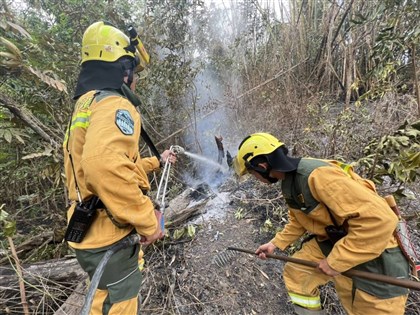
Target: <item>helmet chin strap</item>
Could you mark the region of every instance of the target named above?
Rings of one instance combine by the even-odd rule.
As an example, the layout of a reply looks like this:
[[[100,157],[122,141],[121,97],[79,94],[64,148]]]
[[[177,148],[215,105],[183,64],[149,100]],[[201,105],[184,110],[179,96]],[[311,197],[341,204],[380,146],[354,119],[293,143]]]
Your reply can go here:
[[[253,170],[257,172],[259,174],[265,179],[269,181],[269,182],[273,184],[274,183],[278,182],[278,179],[276,178],[274,178],[269,175],[272,168],[270,167],[272,166],[267,166],[267,168],[264,168],[259,166],[257,167],[253,167]]]
[[[134,77],[134,71],[132,70],[126,70],[125,72],[127,75],[127,83],[126,83],[128,87],[130,87],[133,81]]]
[[[134,71],[136,67],[137,63],[138,62],[134,59],[132,60],[126,59],[125,59],[121,61],[124,72],[124,76],[128,77],[127,78],[127,80],[126,84],[130,87],[133,81],[134,77]]]
[[[252,170],[256,172],[261,175],[264,179],[268,180],[270,183],[274,183],[278,182],[278,179],[270,176],[269,175],[272,168],[267,162],[267,167],[256,166],[246,160],[250,156],[248,155],[244,155],[245,165],[248,170]]]
[[[271,184],[279,182],[277,178],[272,178],[274,177],[269,176],[269,171],[263,172],[256,171],[265,179],[268,180]]]

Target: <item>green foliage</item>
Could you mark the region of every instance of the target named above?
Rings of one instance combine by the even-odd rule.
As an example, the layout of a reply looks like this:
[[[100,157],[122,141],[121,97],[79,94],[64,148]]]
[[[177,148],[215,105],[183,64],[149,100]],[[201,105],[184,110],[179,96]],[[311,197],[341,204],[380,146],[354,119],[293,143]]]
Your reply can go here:
[[[345,108],[344,104],[325,101],[320,106],[307,106],[308,123],[305,128],[302,138],[299,142],[302,151],[301,155],[304,155],[328,159],[336,159],[344,161],[351,161],[359,159],[363,154],[362,150],[364,145],[368,143],[369,139],[374,137],[375,131],[370,128],[372,118],[369,114],[369,109],[365,106],[358,106],[350,108]]]
[[[11,144],[13,139],[13,138],[22,144],[25,144],[23,138],[27,138],[29,137],[27,134],[23,133],[21,129],[11,127],[7,129],[6,128],[2,129],[0,129],[0,138],[2,138],[9,144]]]
[[[6,204],[2,204],[0,207],[0,225],[2,228],[0,234],[1,237],[13,237],[16,232],[16,222],[13,220],[8,219],[9,215],[4,209],[3,211],[3,209],[5,205]]]
[[[240,207],[235,211],[235,214],[234,215],[237,220],[240,220],[244,218],[246,214],[246,212],[244,208]]]
[[[190,224],[188,224],[188,225],[181,228],[177,229],[173,232],[172,238],[175,240],[178,240],[182,238],[183,237],[194,238],[196,234],[196,228],[194,225]]]
[[[417,1],[392,1],[382,1],[376,6],[364,14],[359,13],[356,20],[352,21],[356,24],[360,24],[364,27],[370,25],[374,25],[376,34],[370,57],[373,67],[368,72],[367,80],[373,81],[368,91],[364,94],[360,100],[383,97],[385,93],[402,89],[406,89],[406,84],[401,83],[410,80],[410,63],[415,56],[412,55],[413,48],[418,47],[420,40],[420,27],[418,23],[419,10]]]
[[[148,105],[157,104],[161,104],[163,108],[157,108],[153,105],[155,111],[159,114],[164,110],[167,111],[169,105],[169,110],[179,110],[181,103],[185,98],[185,94],[190,89],[197,74],[200,68],[200,63],[194,61],[195,42],[193,34],[194,23],[200,23],[201,15],[195,15],[197,20],[191,21],[190,16],[200,9],[203,4],[199,1],[192,3],[188,1],[176,1],[171,8],[171,10],[167,10],[167,5],[166,1],[146,1],[146,7],[148,11],[150,20],[143,26],[144,41],[147,49],[151,52],[153,61],[141,89],[141,95],[148,100]],[[168,98],[170,101],[168,105]]]
[[[267,218],[264,222],[263,226],[261,227],[261,231],[266,233],[273,232],[274,228],[274,226],[271,220],[269,219],[271,218]]]
[[[377,182],[382,182],[385,175],[389,177],[395,182],[406,183],[414,183],[420,174],[420,121],[410,124],[406,124],[402,126],[392,135],[387,135],[378,140],[374,141],[364,148],[365,156],[357,162],[360,167],[368,169],[373,179]]]

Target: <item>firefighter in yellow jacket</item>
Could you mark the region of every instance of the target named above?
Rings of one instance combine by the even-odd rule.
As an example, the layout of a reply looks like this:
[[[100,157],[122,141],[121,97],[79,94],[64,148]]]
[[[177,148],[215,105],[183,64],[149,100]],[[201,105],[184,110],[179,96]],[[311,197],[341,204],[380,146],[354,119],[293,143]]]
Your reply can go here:
[[[76,250],[76,256],[83,269],[92,277],[98,264],[109,247],[132,233],[137,233],[142,236],[142,244],[150,244],[163,236],[159,223],[158,213],[149,197],[144,194],[151,188],[146,174],[159,168],[161,162],[156,157],[142,158],[139,153],[139,144],[141,125],[140,116],[135,107],[138,102],[134,92],[136,81],[135,72],[142,70],[148,60],[148,55],[136,42],[131,40],[121,31],[109,24],[97,21],[87,28],[84,34],[82,44],[82,65],[75,93],[76,105],[63,143],[66,183],[72,205],[68,211],[68,219],[72,218],[77,202],[88,203],[95,199],[96,216],[83,239],[71,238],[69,245]],[[138,306],[137,296],[140,289],[141,277],[138,264],[140,245],[121,250],[113,255],[106,266],[92,304],[91,314],[136,314]],[[161,156],[163,161],[175,162],[177,156],[167,149]]]
[[[288,206],[289,223],[269,242],[260,246],[256,251],[260,258],[266,259],[265,254],[272,254],[276,248],[284,250],[307,232],[312,236],[293,257],[320,263],[317,269],[291,263],[285,265],[283,277],[296,314],[326,314],[321,305],[319,286],[325,284],[333,279],[337,293],[347,314],[364,315],[389,314],[403,315],[408,294],[408,289],[383,283],[360,279],[349,279],[339,274],[352,268],[365,271],[380,273],[395,277],[408,279],[409,265],[402,253],[393,234],[397,224],[397,218],[384,199],[377,194],[373,183],[358,176],[349,165],[342,164],[336,161],[289,157],[285,145],[268,133],[255,133],[245,138],[240,145],[238,153],[234,160],[234,168],[239,176],[249,172],[262,182],[270,184],[280,180],[282,192]]]

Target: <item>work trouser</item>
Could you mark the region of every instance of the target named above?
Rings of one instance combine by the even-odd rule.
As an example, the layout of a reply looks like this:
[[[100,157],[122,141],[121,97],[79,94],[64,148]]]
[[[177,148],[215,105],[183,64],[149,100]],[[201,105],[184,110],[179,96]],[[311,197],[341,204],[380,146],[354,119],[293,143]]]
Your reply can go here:
[[[105,267],[104,272],[94,296],[90,315],[137,315],[138,301],[137,296],[140,290],[141,280],[141,274],[139,270],[139,245],[126,248],[113,254]],[[76,256],[78,261],[81,266],[89,275],[91,280],[99,263],[109,246],[98,249],[84,250],[76,250]]]
[[[332,278],[311,267],[292,263],[287,263],[285,266],[283,276],[291,301],[295,304],[310,310],[317,310],[321,309],[319,286],[325,284],[330,281],[334,281],[336,291],[345,310],[349,315],[375,315],[379,314],[400,315],[404,314],[404,309],[408,294],[404,294],[390,298],[379,298],[353,286],[353,282],[350,278],[340,275]],[[294,254],[292,257],[310,261],[318,262],[325,258],[315,238],[303,244],[302,249]]]

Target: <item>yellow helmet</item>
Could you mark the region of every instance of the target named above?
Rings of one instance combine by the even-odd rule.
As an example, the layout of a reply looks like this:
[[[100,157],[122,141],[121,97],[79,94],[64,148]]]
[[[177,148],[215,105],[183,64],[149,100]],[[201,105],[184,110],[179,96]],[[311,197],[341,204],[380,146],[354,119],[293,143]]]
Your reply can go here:
[[[267,133],[255,133],[245,138],[240,144],[238,149],[238,153],[234,159],[233,164],[236,173],[241,176],[247,173],[250,165],[250,161],[254,158],[261,155],[268,155],[270,154],[280,147],[284,145],[283,143],[273,136]]]
[[[137,38],[139,43],[136,47],[124,33],[110,24],[102,21],[94,23],[88,27],[84,33],[82,41],[82,63],[93,60],[109,62],[116,62],[120,57],[126,56],[134,58],[137,64],[135,71],[141,71],[149,61],[149,57],[138,37]],[[137,49],[141,43],[141,52]]]

